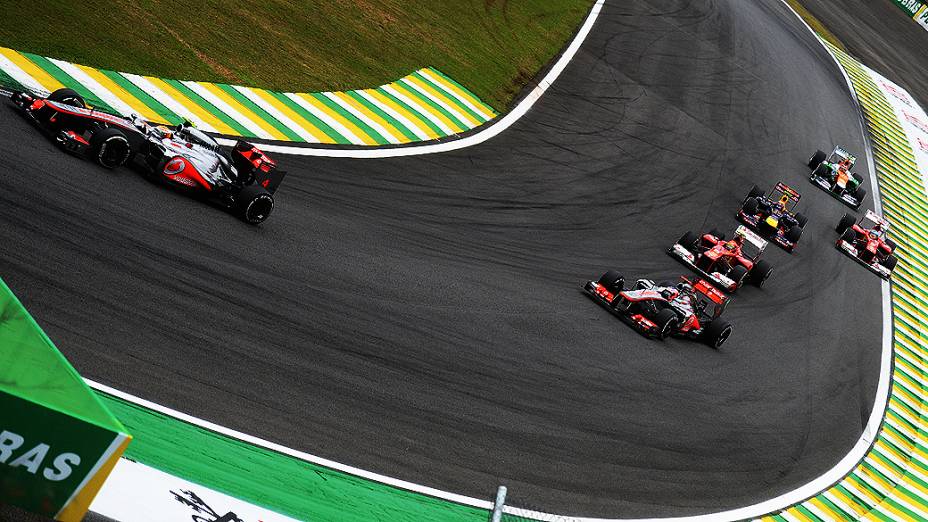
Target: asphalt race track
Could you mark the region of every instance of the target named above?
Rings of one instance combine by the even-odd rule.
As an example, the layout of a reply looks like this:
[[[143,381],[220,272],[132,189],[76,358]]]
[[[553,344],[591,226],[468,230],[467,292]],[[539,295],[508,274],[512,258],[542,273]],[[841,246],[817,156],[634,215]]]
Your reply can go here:
[[[808,183],[805,162],[813,150],[839,144],[864,154],[858,114],[835,64],[780,1],[617,0],[608,3],[587,42],[554,86],[518,124],[481,146],[439,155],[375,160],[278,157],[288,174],[270,220],[256,229],[208,206],[156,187],[126,168],[112,173],[59,151],[12,111],[0,110],[0,273],[84,376],[231,428],[351,465],[458,493],[487,498],[504,482],[514,505],[571,514],[626,517],[695,514],[742,506],[791,490],[829,469],[855,444],[873,404],[879,370],[881,327],[880,280],[833,249],[834,225],[847,209]],[[810,221],[795,256],[770,246],[775,272],[764,289],[743,288],[726,312],[736,331],[720,353],[694,342],[645,340],[582,294],[580,283],[617,267],[629,277],[673,278],[686,270],[664,252],[686,229],[735,228],[734,213],[753,182],[770,187],[780,179],[800,189]]]

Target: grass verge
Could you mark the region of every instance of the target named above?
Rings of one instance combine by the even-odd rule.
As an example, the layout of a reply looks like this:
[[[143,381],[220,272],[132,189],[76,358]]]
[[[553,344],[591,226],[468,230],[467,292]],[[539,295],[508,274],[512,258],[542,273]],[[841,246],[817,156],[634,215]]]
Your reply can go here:
[[[200,2],[173,0],[45,0],[37,3],[13,0],[0,19],[0,45],[91,66],[170,78],[232,83],[289,91],[320,91],[372,87],[392,81],[424,66],[432,65],[457,80],[499,111],[506,110],[516,93],[560,50],[582,21],[594,0],[543,0],[521,1],[495,0],[211,0]]]

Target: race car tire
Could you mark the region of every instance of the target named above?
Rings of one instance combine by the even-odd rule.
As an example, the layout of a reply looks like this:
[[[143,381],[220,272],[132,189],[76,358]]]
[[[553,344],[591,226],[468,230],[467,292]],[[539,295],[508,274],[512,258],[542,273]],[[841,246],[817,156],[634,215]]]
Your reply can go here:
[[[803,229],[801,226],[796,225],[787,230],[785,236],[787,240],[793,243],[798,242],[801,236]]]
[[[666,308],[658,311],[653,321],[657,327],[658,333],[658,337],[661,339],[665,339],[671,335],[676,327],[678,321],[676,313],[672,309]]]
[[[730,323],[721,319],[716,319],[707,326],[702,334],[702,340],[707,344],[715,349],[719,349],[731,335],[733,328]]]
[[[273,209],[274,203],[273,196],[265,189],[259,185],[250,185],[243,188],[235,198],[234,210],[239,217],[247,223],[254,225],[260,224],[268,218]]]
[[[745,279],[748,274],[748,269],[742,265],[737,265],[732,267],[726,276],[731,279],[736,283],[736,287],[740,287],[744,283]]]
[[[808,163],[808,167],[813,170],[817,167],[827,158],[827,154],[823,151],[817,150],[810,159]]]
[[[885,258],[881,263],[884,267],[891,271],[895,268],[898,260],[894,255],[891,254]]]
[[[691,252],[696,250],[697,245],[699,238],[693,231],[688,231],[679,239],[678,244],[691,251]]]
[[[742,207],[742,211],[747,215],[756,215],[758,210],[759,204],[759,200],[755,197],[748,197],[745,201]]]
[[[845,213],[839,222],[835,229],[837,233],[842,234],[856,222],[856,220],[853,215]]]
[[[126,163],[126,162],[133,153],[132,148],[125,134],[119,129],[112,127],[105,127],[94,131],[90,138],[89,154],[91,159],[103,167],[109,169],[114,169]]]
[[[625,279],[618,271],[610,270],[603,274],[597,282],[612,293],[616,293],[623,290]]]
[[[888,238],[887,237],[884,241],[886,244],[890,249],[890,253],[894,252],[896,248],[896,243],[892,240]]]
[[[808,219],[808,217],[801,213],[797,212],[794,217],[800,227],[805,227],[807,223]]]
[[[761,260],[754,264],[750,273],[751,281],[756,287],[762,287],[771,274],[772,274],[773,268],[771,264],[764,260]]]
[[[748,194],[747,198],[746,199],[756,198],[765,195],[766,193],[765,191],[761,189],[756,185],[752,185],[752,187]]]
[[[832,176],[831,175],[831,169],[827,166],[823,164],[819,164],[813,171],[811,177],[819,177],[831,180]]]
[[[856,173],[853,173],[852,176],[856,181],[858,187],[862,186],[863,182],[863,178],[860,174]]]
[[[862,187],[858,187],[854,195],[855,199],[858,201],[858,205],[862,203],[867,194],[867,190],[866,189]]]
[[[846,242],[853,244],[857,238],[856,232],[851,228],[846,228],[842,234],[841,239]]]
[[[72,89],[66,88],[61,88],[51,93],[47,98],[49,100],[85,109],[86,105],[84,98],[78,93]]]
[[[719,230],[720,229],[714,228],[709,231],[709,234],[714,236],[720,241],[724,240],[724,233]]]

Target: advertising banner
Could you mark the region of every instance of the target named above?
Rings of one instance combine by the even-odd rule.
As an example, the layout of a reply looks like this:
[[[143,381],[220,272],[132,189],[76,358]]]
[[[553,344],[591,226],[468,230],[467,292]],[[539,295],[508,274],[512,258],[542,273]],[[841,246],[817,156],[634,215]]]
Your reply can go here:
[[[914,17],[919,9],[923,7],[923,3],[918,0],[893,0],[894,3],[911,17]]]

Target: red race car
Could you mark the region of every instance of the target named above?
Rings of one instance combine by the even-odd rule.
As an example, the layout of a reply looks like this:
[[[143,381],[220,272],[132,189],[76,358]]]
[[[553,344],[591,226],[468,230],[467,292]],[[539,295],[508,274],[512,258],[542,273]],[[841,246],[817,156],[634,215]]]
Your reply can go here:
[[[671,256],[676,258],[704,277],[712,281],[728,292],[733,292],[749,281],[760,288],[773,271],[772,265],[760,258],[766,247],[768,242],[741,224],[736,230],[733,238],[726,241],[718,230],[699,236],[689,230],[683,237],[667,251]]]
[[[856,222],[854,216],[846,213],[836,227],[836,231],[841,235],[836,242],[836,247],[847,255],[853,258],[884,279],[889,279],[897,263],[897,259],[894,253],[896,246],[894,242],[886,236],[890,223],[869,209],[865,216]]]
[[[729,338],[732,332],[732,325],[720,318],[729,298],[705,280],[691,281],[682,276],[679,284],[665,283],[659,284],[647,279],[638,279],[633,288],[625,290],[625,278],[616,271],[608,271],[597,281],[588,281],[583,288],[590,297],[644,335],[655,338],[664,339],[671,335],[699,340],[717,349]]]

